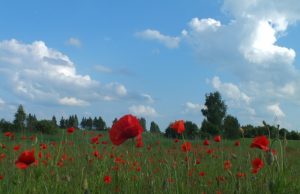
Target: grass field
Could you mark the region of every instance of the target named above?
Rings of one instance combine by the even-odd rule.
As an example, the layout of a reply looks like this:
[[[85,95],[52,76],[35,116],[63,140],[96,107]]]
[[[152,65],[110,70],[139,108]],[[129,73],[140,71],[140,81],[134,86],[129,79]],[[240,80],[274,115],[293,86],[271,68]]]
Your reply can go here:
[[[144,147],[140,148],[135,148],[135,141],[129,140],[119,146],[112,146],[107,133],[102,133],[98,144],[91,144],[91,138],[96,136],[100,132],[85,132],[77,130],[72,135],[62,131],[56,135],[50,135],[16,134],[13,139],[1,134],[0,163],[0,193],[22,194],[59,193],[148,193],[188,193],[192,194],[203,193],[286,193],[295,194],[300,193],[300,163],[299,159],[300,153],[300,141],[288,141],[285,147],[285,142],[274,142],[271,148],[276,149],[277,153],[272,160],[272,164],[268,164],[267,153],[257,148],[250,148],[251,139],[240,139],[240,146],[234,146],[234,141],[226,140],[219,142],[210,141],[210,146],[203,146],[203,140],[191,140],[191,150],[187,152],[182,151],[183,140],[175,141],[161,136],[148,133],[143,134]],[[16,167],[15,162],[23,150],[35,150],[35,158],[39,161],[22,170]],[[256,174],[252,173],[251,161],[258,157],[262,158],[264,165]]]

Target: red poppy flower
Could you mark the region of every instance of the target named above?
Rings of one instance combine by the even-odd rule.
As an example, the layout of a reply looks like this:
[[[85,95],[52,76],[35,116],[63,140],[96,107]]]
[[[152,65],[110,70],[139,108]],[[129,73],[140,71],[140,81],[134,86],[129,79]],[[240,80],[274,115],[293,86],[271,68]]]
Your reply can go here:
[[[171,126],[171,128],[177,132],[179,134],[183,133],[185,130],[184,121],[182,120],[177,120],[179,121],[175,121]]]
[[[139,121],[135,116],[131,115],[125,115],[116,122],[113,125],[110,131],[109,132],[110,139],[113,144],[115,145],[119,145],[126,141],[127,139],[137,137],[137,147],[140,147],[142,144],[142,135],[143,129]]]
[[[3,180],[4,176],[5,175],[0,175],[0,180]]]
[[[5,135],[7,137],[11,137],[13,134],[10,132],[5,132],[4,136]]]
[[[76,130],[75,129],[74,127],[70,127],[67,129],[67,133],[71,134],[72,133]]]
[[[34,150],[32,151],[26,150],[20,154],[18,159],[15,163],[17,168],[21,169],[25,169],[31,164],[36,162],[34,154]]]
[[[179,139],[177,137],[174,141],[174,143],[180,142],[179,141]]]
[[[261,149],[265,151],[269,150],[269,141],[266,136],[262,135],[262,136],[255,137],[252,142],[251,144],[251,148],[256,148],[254,147]]]
[[[204,140],[203,145],[209,145],[210,143],[206,138],[205,141]]]
[[[221,136],[219,135],[217,136],[215,136],[214,139],[215,142],[220,142],[221,140]]]
[[[105,177],[104,175],[104,182],[107,184],[111,183],[112,180],[110,176],[106,175]]]
[[[235,141],[234,145],[236,146],[240,146],[240,141],[238,140],[236,141]]]
[[[201,171],[200,173],[199,171],[199,176],[202,176],[202,178],[205,174],[205,172]]]
[[[21,145],[17,145],[16,146],[15,145],[13,149],[15,150],[13,151],[18,151],[21,147]]]
[[[254,158],[256,159],[252,160],[252,173],[255,174],[261,169],[264,165],[263,161],[259,158]]]
[[[232,165],[230,161],[229,160],[225,160],[227,161],[224,161],[224,169],[227,170],[231,169]]]
[[[90,139],[91,144],[99,144],[99,136],[98,135],[96,136],[91,138],[91,141]]]
[[[45,143],[41,143],[40,145],[40,149],[44,149],[43,150],[47,149],[47,145]]]
[[[182,144],[181,147],[182,151],[185,152],[189,152],[191,148],[191,143],[190,142],[186,142]]]

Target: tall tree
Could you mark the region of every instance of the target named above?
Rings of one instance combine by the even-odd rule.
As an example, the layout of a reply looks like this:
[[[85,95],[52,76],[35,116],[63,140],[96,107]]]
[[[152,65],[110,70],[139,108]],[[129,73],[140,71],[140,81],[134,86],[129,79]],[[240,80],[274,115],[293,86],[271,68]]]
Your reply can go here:
[[[24,131],[25,127],[26,114],[24,109],[22,105],[19,105],[19,106],[16,113],[15,114],[15,118],[13,122],[16,128],[20,130]]]
[[[64,128],[66,128],[65,121],[64,117],[62,116],[61,118],[59,127],[63,129]]]
[[[225,134],[226,137],[230,139],[236,139],[240,137],[241,135],[240,129],[240,125],[237,119],[237,118],[234,117],[230,115],[227,115],[224,120],[224,124],[223,126]]]
[[[139,119],[139,121],[145,132],[146,130],[147,132],[146,125],[146,119],[142,117]]]
[[[221,133],[221,127],[223,123],[223,120],[226,114],[227,108],[224,101],[222,100],[221,95],[218,91],[213,93],[207,94],[204,96],[206,97],[205,104],[205,108],[201,110],[202,113],[205,118],[202,123],[201,130],[203,132],[205,132],[210,134],[214,134]]]
[[[159,124],[156,124],[153,120],[150,124],[150,132],[153,133],[161,133],[160,129],[158,125]]]
[[[35,129],[35,126],[37,122],[36,116],[31,114],[30,112],[26,118],[26,123],[27,129],[31,131]]]
[[[56,128],[57,126],[57,121],[55,115],[53,115],[52,118],[52,123],[53,123]]]

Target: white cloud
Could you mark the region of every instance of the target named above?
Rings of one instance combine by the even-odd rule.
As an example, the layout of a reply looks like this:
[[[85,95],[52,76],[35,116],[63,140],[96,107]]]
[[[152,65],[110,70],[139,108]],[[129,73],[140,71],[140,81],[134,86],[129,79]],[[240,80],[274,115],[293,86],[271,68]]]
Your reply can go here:
[[[59,102],[61,105],[74,106],[85,106],[89,105],[89,103],[83,100],[77,99],[74,97],[65,97],[60,99],[59,98]]]
[[[155,40],[161,43],[165,46],[169,48],[175,48],[179,47],[180,39],[179,37],[175,37],[167,36],[162,34],[158,31],[156,30],[148,29],[141,32],[136,33],[137,36],[146,39],[151,40]]]
[[[204,106],[199,104],[190,102],[186,102],[185,105],[184,113],[201,113],[201,109],[205,108],[204,107]]]
[[[78,48],[82,46],[80,45],[82,45],[80,40],[77,38],[72,37],[68,39],[67,44],[75,47],[79,47]]]
[[[270,111],[268,112],[275,116],[281,118],[281,117],[285,117],[285,113],[281,110],[280,105],[279,103],[277,103],[267,106],[267,110]]]
[[[246,104],[247,105],[249,105],[251,101],[251,98],[246,94],[240,90],[238,86],[232,83],[222,83],[219,77],[215,76],[212,80],[212,85],[215,89],[219,91],[223,94],[228,98],[233,100],[238,103],[242,102]]]
[[[209,30],[215,31],[221,26],[221,22],[213,19],[212,18],[202,19],[197,18],[193,18],[189,23],[190,28],[195,31],[199,32]],[[187,31],[184,30],[182,34],[185,35],[187,35]]]
[[[102,84],[98,81],[93,79],[88,75],[82,75],[77,73],[75,64],[70,60],[68,56],[52,48],[48,48],[43,41],[36,41],[31,44],[22,43],[14,39],[10,40],[0,41],[0,81],[8,85],[9,92],[13,95],[16,95],[22,99],[26,98],[38,103],[38,102],[58,104],[69,102],[64,98],[70,96],[75,97],[70,99],[75,104],[87,104],[84,102],[104,100],[107,100],[108,95],[110,99],[119,99],[127,96],[127,90],[125,86],[119,83],[111,82],[113,83]]]
[[[129,107],[129,112],[135,115],[142,116],[152,116],[150,117],[158,116],[158,115],[156,111],[153,107],[149,106],[139,105],[134,105]]]

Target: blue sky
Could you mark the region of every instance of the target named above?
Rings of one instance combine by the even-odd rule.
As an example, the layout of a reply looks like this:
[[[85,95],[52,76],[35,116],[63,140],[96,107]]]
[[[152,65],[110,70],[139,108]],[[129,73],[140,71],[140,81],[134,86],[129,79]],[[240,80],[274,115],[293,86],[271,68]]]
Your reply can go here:
[[[276,0],[246,0],[158,1],[78,1],[17,1],[0,1],[0,113],[0,117],[11,120],[19,104],[23,104],[27,113],[36,113],[38,118],[50,118],[53,114],[58,118],[76,113],[80,116],[102,116],[109,126],[114,118],[129,113],[147,118],[148,125],[154,119],[163,131],[169,123],[177,119],[191,120],[200,126],[203,118],[201,113],[206,93],[219,90],[228,107],[228,113],[238,118],[241,124],[260,124],[262,120],[296,130],[300,124],[298,120],[300,100],[299,56],[299,36],[300,3],[295,0],[280,1]]]

